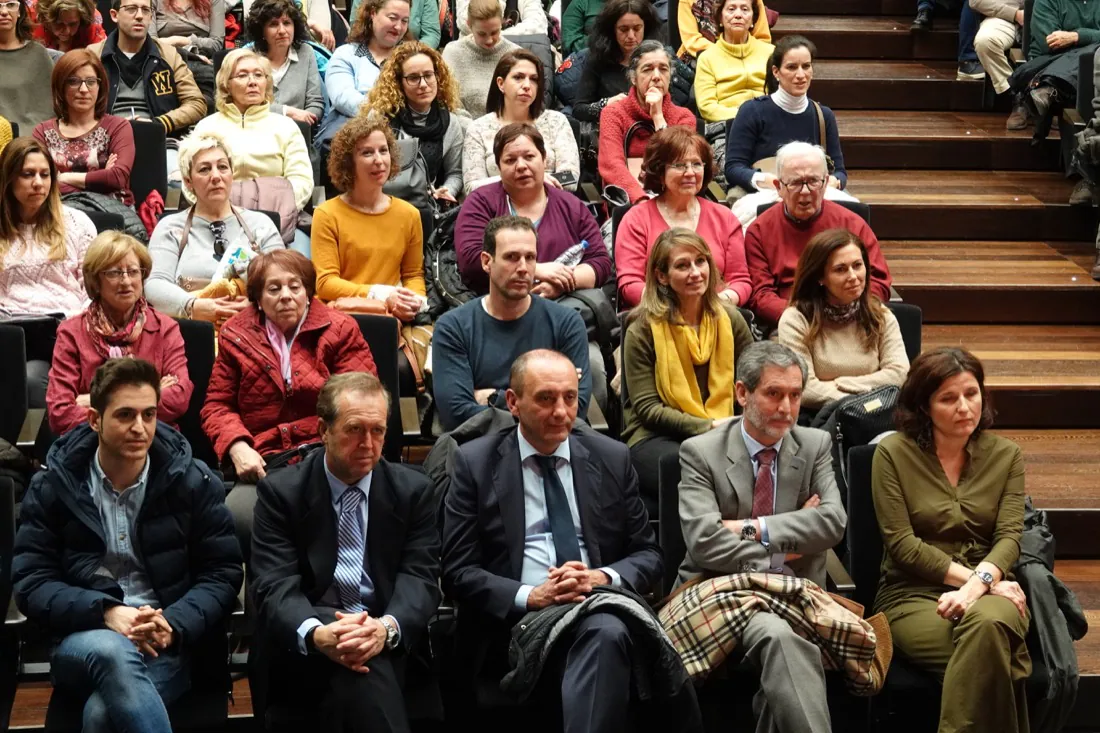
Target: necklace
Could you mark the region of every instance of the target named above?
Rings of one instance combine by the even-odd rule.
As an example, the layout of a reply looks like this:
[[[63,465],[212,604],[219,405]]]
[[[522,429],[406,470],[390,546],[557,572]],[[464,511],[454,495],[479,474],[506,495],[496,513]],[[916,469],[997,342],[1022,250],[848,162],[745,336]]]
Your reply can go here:
[[[387,195],[381,196],[381,203],[372,207],[364,206],[353,201],[350,194],[346,193],[341,196],[342,200],[352,208],[363,213],[376,215],[386,212],[390,207],[391,201],[391,197]]]

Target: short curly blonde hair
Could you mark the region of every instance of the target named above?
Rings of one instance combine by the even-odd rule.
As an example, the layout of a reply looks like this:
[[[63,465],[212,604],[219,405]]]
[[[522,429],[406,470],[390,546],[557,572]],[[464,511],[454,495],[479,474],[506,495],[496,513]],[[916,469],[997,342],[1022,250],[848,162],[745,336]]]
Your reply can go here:
[[[360,114],[346,123],[340,131],[333,137],[328,164],[328,170],[331,182],[342,192],[349,192],[355,185],[355,149],[359,141],[378,131],[384,134],[390,156],[390,172],[387,180],[392,180],[401,170],[400,150],[388,120],[372,115]]]
[[[178,151],[178,165],[185,187],[189,189],[189,182],[191,175],[194,158],[203,151],[213,149],[220,149],[229,160],[231,169],[236,169],[237,163],[230,147],[222,136],[212,131],[208,131],[198,134],[193,133],[180,140]]]
[[[236,67],[243,59],[250,58],[256,60],[266,75],[265,102],[270,104],[274,99],[273,71],[269,60],[251,47],[231,50],[225,57],[216,75],[216,102],[231,107],[234,103],[230,90],[230,79],[236,71]]]
[[[371,110],[387,119],[392,119],[406,104],[406,97],[403,90],[401,77],[404,64],[415,55],[427,55],[432,62],[436,77],[437,87],[436,102],[452,113],[460,107],[458,86],[446,62],[438,51],[417,41],[407,41],[398,46],[384,65],[378,78],[360,109],[361,114]]]

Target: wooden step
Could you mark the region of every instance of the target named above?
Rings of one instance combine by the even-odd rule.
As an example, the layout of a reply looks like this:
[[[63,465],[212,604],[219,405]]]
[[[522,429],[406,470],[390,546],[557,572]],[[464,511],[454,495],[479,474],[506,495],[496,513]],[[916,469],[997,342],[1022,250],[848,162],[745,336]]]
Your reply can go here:
[[[822,60],[815,63],[815,75],[812,87],[812,95],[815,100],[836,110],[847,109],[874,110],[936,110],[981,111],[984,104],[984,85],[980,81],[956,81],[957,65],[954,61],[852,61]]]
[[[996,433],[1015,442],[1022,450],[1025,463],[1025,487],[1035,507],[1046,511],[1051,529],[1055,538],[1058,558],[1100,557],[1100,535],[1096,530],[1100,517],[1100,430],[997,430]]]
[[[1067,201],[1075,183],[1057,172],[896,170],[856,170],[849,178],[849,191],[871,206],[871,225],[879,239],[1091,241],[1096,237],[1096,211],[1091,207],[1070,207]]]
[[[1001,428],[1100,428],[1100,326],[976,325],[928,325],[923,330],[923,348],[927,350],[941,346],[963,347],[983,361],[987,386],[996,414],[996,425]]]
[[[1057,169],[1059,158],[1058,139],[1056,133],[1036,147],[1032,144],[1032,130],[1010,131],[1005,129],[1006,114],[990,112],[911,111],[906,110],[839,110],[836,114],[847,169],[876,168],[1011,170],[1051,171]]]
[[[885,240],[880,242],[894,279],[894,285],[904,300],[921,306],[925,323],[953,323],[963,317],[970,323],[1100,323],[1100,283],[1093,281],[1085,267],[1043,241],[989,241]],[[1076,243],[1081,252],[1093,253],[1093,243]]]
[[[915,15],[915,0],[767,0],[766,6],[783,14],[826,15],[885,15],[898,16]]]
[[[913,17],[791,15],[782,15],[772,30],[773,42],[787,35],[803,35],[813,40],[821,59],[915,59],[957,61],[958,23],[946,19],[930,32],[912,32],[909,27]]]

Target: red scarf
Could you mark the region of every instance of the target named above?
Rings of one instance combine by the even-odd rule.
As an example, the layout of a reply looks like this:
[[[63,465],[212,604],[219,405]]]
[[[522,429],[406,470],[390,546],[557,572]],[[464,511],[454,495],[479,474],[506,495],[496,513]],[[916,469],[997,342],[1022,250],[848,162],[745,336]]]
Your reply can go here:
[[[147,317],[148,302],[142,297],[135,306],[129,321],[120,328],[116,328],[103,309],[101,303],[98,299],[91,304],[85,314],[84,321],[85,327],[98,353],[106,359],[130,356],[133,350],[133,346],[141,336]]]

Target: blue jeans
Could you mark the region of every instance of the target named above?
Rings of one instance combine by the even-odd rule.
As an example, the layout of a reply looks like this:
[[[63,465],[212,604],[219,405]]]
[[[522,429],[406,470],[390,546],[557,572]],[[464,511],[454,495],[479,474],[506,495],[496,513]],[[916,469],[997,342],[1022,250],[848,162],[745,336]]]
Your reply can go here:
[[[917,11],[926,10],[934,12],[935,4],[935,0],[918,0],[917,7]]]
[[[162,654],[157,658],[146,657],[123,635],[108,629],[101,629],[74,633],[64,638],[55,650],[51,662],[52,685],[74,696],[88,696],[83,712],[83,733],[172,733],[166,706],[184,694],[191,684],[187,660],[178,654]]]
[[[978,61],[978,57],[974,46],[974,42],[981,23],[981,16],[971,9],[968,2],[963,2],[960,18],[958,46],[958,62],[973,61]]]
[[[311,258],[311,236],[299,229],[295,229],[294,238],[293,242],[289,245],[289,249],[297,251],[308,258]]]

